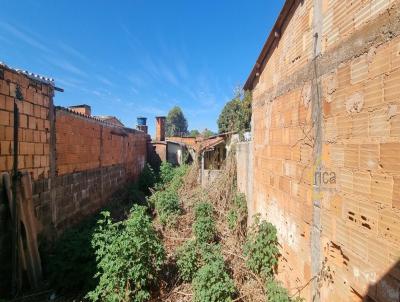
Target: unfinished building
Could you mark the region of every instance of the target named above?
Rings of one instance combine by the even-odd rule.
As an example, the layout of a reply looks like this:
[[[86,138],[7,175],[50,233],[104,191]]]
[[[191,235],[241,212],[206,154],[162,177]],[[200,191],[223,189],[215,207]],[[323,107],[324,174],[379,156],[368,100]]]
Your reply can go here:
[[[325,0],[287,0],[267,41],[245,85],[253,94],[252,141],[245,151],[251,162],[251,174],[245,166],[240,168],[252,185],[241,184],[249,197],[249,213],[260,213],[277,227],[282,252],[278,269],[278,277],[292,293],[300,292],[307,301],[399,301],[400,293],[400,39],[400,0],[355,0],[347,1]],[[241,161],[238,165],[249,165]]]

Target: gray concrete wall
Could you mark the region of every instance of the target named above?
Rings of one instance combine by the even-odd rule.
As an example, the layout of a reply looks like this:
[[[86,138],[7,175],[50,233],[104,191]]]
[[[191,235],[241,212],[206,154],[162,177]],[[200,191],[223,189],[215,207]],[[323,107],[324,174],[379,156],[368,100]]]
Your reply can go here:
[[[253,189],[253,158],[252,141],[242,142],[236,144],[236,151],[237,173],[237,184],[239,192],[244,193],[246,197],[247,203],[248,213],[249,220],[256,212],[253,203],[252,193]]]

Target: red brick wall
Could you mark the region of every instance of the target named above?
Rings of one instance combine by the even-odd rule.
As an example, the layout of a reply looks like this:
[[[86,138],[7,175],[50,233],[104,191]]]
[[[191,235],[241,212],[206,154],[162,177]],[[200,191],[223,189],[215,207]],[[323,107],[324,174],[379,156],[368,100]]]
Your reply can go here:
[[[0,66],[0,172],[11,172],[13,160],[13,105],[18,89],[22,95],[22,100],[16,100],[20,112],[18,166],[19,170],[28,170],[32,176],[36,216],[45,231],[61,230],[103,206],[111,194],[130,180],[136,180],[145,165],[147,157],[147,147],[150,137],[141,131],[114,126],[60,107],[53,108],[53,84],[40,80],[36,80],[5,66]]]
[[[309,302],[319,286],[322,301],[359,301],[367,295],[378,301],[397,301],[400,294],[399,260],[400,250],[400,180],[400,32],[399,21],[400,1],[340,1],[322,0],[322,25],[321,54],[315,65],[311,62],[313,1],[307,0],[300,4],[288,20],[281,38],[262,70],[253,90],[253,182],[253,196],[249,203],[250,212],[259,212],[276,225],[282,250],[278,272],[278,276],[292,292],[308,283],[301,293]],[[315,167],[323,165],[323,170],[336,175],[336,183],[323,185],[321,193],[314,188]],[[312,277],[313,263],[319,256],[320,276],[325,276],[313,290]],[[316,116],[321,117],[322,137],[316,137]],[[313,225],[320,230],[319,242],[312,241]],[[312,204],[315,200],[322,202],[320,211]],[[314,77],[316,68],[318,75],[318,86]],[[321,109],[316,107],[319,94]],[[319,152],[316,144],[322,144]]]
[[[115,127],[107,123],[103,123],[91,118],[80,116],[64,109],[56,109],[56,158],[57,174],[59,175],[107,166],[123,164],[128,170],[132,177],[137,177],[143,167],[146,160],[146,155],[147,149],[146,145],[148,136],[142,132],[130,129],[126,129],[119,127]]]
[[[47,85],[31,80],[27,77],[14,71],[0,66],[0,168],[0,172],[5,171],[11,171],[13,162],[13,144],[14,104],[17,86],[22,94],[23,100],[17,100],[17,104],[20,112],[19,141],[19,149],[18,168],[27,170],[31,172],[33,179],[45,178],[49,176],[49,152],[50,130],[50,123],[48,118],[50,101],[53,94],[53,90],[51,86]]]
[[[98,168],[100,165],[100,147],[101,143],[100,138],[102,125],[96,121],[73,114],[64,110],[56,110],[56,120],[55,124],[56,128],[56,158],[57,174],[62,175],[68,173],[89,169]]]
[[[152,144],[154,148],[155,152],[161,161],[166,161],[167,159],[167,143],[165,142],[153,142]]]

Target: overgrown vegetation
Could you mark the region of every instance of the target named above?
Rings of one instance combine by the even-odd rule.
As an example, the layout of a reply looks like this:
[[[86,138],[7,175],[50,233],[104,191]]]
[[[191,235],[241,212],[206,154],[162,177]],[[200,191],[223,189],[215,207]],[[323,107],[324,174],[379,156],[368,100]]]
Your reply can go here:
[[[162,225],[172,225],[175,223],[177,216],[181,213],[181,208],[178,194],[178,190],[181,185],[183,181],[183,177],[187,171],[188,167],[184,165],[174,168],[170,163],[162,162],[160,169],[159,181],[155,186],[157,190],[149,199],[149,202],[155,209],[159,219]]]
[[[288,291],[284,288],[280,282],[271,277],[266,282],[266,291],[267,301],[272,302],[299,302],[304,301],[300,298],[297,298],[293,299],[289,296]]]
[[[145,194],[148,195],[151,193],[151,189],[154,187],[157,182],[157,176],[150,164],[146,164],[142,171],[142,172],[136,184],[135,185],[136,188]]]
[[[41,245],[40,249],[42,256],[45,276],[48,278],[50,285],[60,293],[65,294],[82,294],[94,289],[98,281],[97,278],[93,278],[96,271],[95,249],[92,246],[91,242],[96,226],[96,222],[100,217],[97,213],[91,217],[87,218],[77,225],[67,230],[51,245]],[[138,188],[136,184],[129,184],[124,188],[114,193],[107,206],[104,210],[111,212],[113,217],[117,220],[122,220],[126,218],[134,202],[143,204],[145,200],[144,195]]]
[[[292,299],[289,295],[287,290],[283,287],[279,281],[275,280],[274,273],[278,261],[279,251],[278,246],[277,231],[274,225],[266,221],[260,221],[260,217],[256,216],[254,219],[254,223],[248,235],[244,248],[244,255],[246,258],[246,265],[250,270],[261,277],[265,284],[265,289],[267,301],[272,302],[282,302],[303,301],[300,298]]]
[[[138,302],[147,301],[150,297],[150,285],[155,281],[157,274],[161,269],[165,258],[164,248],[154,229],[150,217],[146,214],[147,209],[142,206],[134,205],[128,219],[124,221],[113,223],[108,212],[102,212],[103,218],[98,221],[98,225],[92,240],[92,245],[95,249],[97,265],[97,272],[95,276],[99,278],[99,282],[95,289],[88,293],[87,297],[93,301],[131,301]]]
[[[232,279],[227,272],[223,257],[219,254],[214,260],[206,262],[197,272],[193,280],[194,298],[194,302],[210,302],[214,301],[229,302],[233,300],[232,298],[235,292],[236,292],[233,280]]]
[[[78,226],[64,232],[51,252],[48,258],[48,262],[47,266],[49,279],[53,287],[63,293],[72,292],[86,292],[93,289],[98,279],[93,277],[96,271],[96,266],[95,253],[91,244],[91,240],[94,230],[97,221],[93,218],[85,221]]]
[[[125,196],[131,202],[118,204],[118,208],[131,209],[127,214],[113,215],[105,211],[97,221],[93,219],[80,227],[65,233],[56,249],[50,265],[52,285],[62,284],[61,291],[76,290],[88,293],[85,298],[94,301],[129,301],[140,302],[147,301],[151,298],[164,301],[199,302],[224,301],[262,302],[293,302],[287,291],[274,277],[275,268],[278,262],[279,253],[276,229],[273,225],[256,217],[254,226],[247,231],[247,208],[245,196],[236,191],[236,170],[233,162],[228,162],[225,173],[204,189],[197,185],[197,168],[185,166],[175,167],[167,163],[162,164],[157,175],[150,167],[146,167],[138,183],[127,190]],[[144,191],[151,196],[144,200],[139,191]],[[132,205],[133,200],[142,200],[141,205]]]
[[[233,202],[227,214],[227,222],[228,226],[231,231],[244,232],[245,232],[247,216],[247,208],[245,195],[242,193],[236,193],[235,198],[234,196]]]
[[[178,249],[177,256],[177,264],[181,278],[187,282],[192,281],[195,302],[228,301],[232,301],[232,298],[236,291],[233,280],[228,273],[223,256],[222,255],[220,246],[215,242],[216,236],[216,228],[213,216],[213,208],[211,204],[206,202],[200,202],[195,206],[194,213],[195,218],[192,229],[195,239],[187,241],[183,246]]]
[[[276,265],[277,265],[279,252],[276,228],[271,223],[264,221],[260,222],[259,218],[256,218],[251,232],[249,232],[244,248],[244,254],[246,258],[246,264],[254,273],[258,274],[264,278],[268,278],[272,276]]]
[[[196,241],[194,240],[187,240],[182,246],[178,248],[177,253],[177,264],[179,271],[181,279],[186,282],[191,282],[195,274],[200,267],[200,259],[201,255],[200,250]]]
[[[167,190],[158,191],[152,195],[150,199],[151,203],[155,208],[159,219],[162,225],[173,225],[175,221],[181,210],[179,202],[179,198],[176,190],[166,189]]]
[[[195,208],[195,220],[193,224],[193,234],[195,235],[196,241],[200,243],[204,243],[213,242],[215,238],[216,234],[216,229],[215,222],[213,218],[213,209],[211,203],[198,203]]]
[[[220,133],[231,132],[231,131],[242,132],[246,131],[250,129],[251,115],[251,108],[252,98],[250,92],[245,92],[238,88],[233,99],[227,103],[225,105],[221,113],[220,114],[217,122]]]

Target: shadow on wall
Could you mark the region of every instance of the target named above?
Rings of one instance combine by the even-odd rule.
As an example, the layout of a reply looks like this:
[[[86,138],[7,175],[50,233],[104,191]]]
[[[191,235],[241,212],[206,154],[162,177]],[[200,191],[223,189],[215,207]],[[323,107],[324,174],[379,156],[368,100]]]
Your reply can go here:
[[[363,301],[368,302],[400,302],[400,260],[398,260],[386,274],[374,284],[369,286],[367,294],[363,299]]]
[[[148,162],[152,168],[156,171],[158,171],[163,160],[160,156],[159,152],[161,151],[157,152],[157,146],[153,145],[154,144],[149,144],[148,149]],[[165,158],[164,159],[165,161]]]

